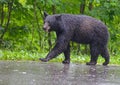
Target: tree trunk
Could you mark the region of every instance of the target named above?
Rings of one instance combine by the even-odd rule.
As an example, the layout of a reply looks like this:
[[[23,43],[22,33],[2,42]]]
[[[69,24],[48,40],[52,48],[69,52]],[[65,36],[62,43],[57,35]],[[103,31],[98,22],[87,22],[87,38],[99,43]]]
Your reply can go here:
[[[82,0],[80,6],[80,13],[83,14],[84,14],[85,8],[86,3],[85,5],[86,1],[86,0]]]
[[[89,2],[89,7],[88,7],[90,11],[93,9],[93,0]]]
[[[1,27],[3,25],[4,19],[4,12],[3,7],[4,9],[4,4],[2,2],[1,9]]]
[[[36,0],[34,2],[33,9],[34,7],[34,13],[37,25],[38,29],[40,28],[39,22],[36,9]]]
[[[35,22],[36,20],[37,26],[37,30],[39,37],[39,43],[40,47],[42,47],[42,43],[41,40],[42,42],[41,35],[40,27],[39,20],[37,14],[37,7],[39,9],[42,10],[38,7],[37,6],[37,4],[36,0],[34,0],[33,6],[34,10]],[[42,15],[42,17],[43,17],[43,16]]]
[[[11,13],[12,11],[13,1],[14,0],[8,2],[8,19],[3,33],[0,38],[0,39],[4,39],[3,38],[8,29],[9,24],[10,20]]]

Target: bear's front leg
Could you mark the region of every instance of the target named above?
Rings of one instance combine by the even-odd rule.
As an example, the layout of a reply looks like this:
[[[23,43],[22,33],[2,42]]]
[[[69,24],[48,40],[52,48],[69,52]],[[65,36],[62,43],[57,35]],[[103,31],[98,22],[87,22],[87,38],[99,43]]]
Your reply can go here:
[[[62,35],[59,35],[57,39],[56,44],[52,50],[50,51],[46,57],[47,58],[40,58],[41,61],[46,62],[56,57],[61,53],[66,51],[69,41],[68,38],[65,37],[63,33]],[[66,59],[68,60],[67,57],[66,55]]]
[[[41,61],[46,62],[54,58],[59,54],[63,51],[62,50],[61,46],[59,47],[57,43],[54,48],[50,51],[46,57],[47,58],[40,58]],[[60,51],[60,49],[61,49],[61,50]]]

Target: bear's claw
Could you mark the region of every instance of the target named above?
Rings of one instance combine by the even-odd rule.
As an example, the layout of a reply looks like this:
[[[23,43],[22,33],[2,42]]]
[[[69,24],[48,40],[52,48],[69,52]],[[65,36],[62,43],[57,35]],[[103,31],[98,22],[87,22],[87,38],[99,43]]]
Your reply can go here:
[[[96,65],[96,62],[87,62],[86,65]]]
[[[38,59],[44,62],[47,62],[49,60],[45,58],[43,58]]]
[[[70,60],[65,60],[61,63],[66,64],[70,64]]]
[[[103,65],[106,66],[110,63],[108,62],[104,62]]]

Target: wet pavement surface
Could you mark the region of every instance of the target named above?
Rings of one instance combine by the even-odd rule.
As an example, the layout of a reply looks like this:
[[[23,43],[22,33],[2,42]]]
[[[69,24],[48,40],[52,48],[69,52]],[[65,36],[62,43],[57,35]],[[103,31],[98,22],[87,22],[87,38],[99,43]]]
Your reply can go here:
[[[88,66],[84,64],[76,64],[64,65],[60,63],[50,63],[32,62],[22,62],[4,61],[0,61],[0,85],[120,85],[120,66],[104,66],[100,65],[92,66]]]

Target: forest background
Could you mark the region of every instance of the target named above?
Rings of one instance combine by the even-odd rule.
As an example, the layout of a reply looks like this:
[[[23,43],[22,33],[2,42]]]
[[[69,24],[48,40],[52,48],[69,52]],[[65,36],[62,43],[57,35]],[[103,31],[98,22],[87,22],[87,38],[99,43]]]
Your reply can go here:
[[[23,60],[33,60],[38,61],[40,57],[45,57],[50,49],[54,46],[56,37],[55,33],[47,33],[42,29],[43,23],[43,12],[45,11],[52,15],[53,14],[63,13],[76,14],[83,14],[91,16],[104,22],[108,27],[109,33],[110,31],[110,36],[109,40],[108,47],[110,54],[111,59],[110,64],[120,64],[120,0],[0,0],[0,60],[18,60],[16,61]],[[90,58],[89,47],[88,45],[76,44],[78,43],[71,42],[71,61],[74,62],[79,63],[83,63],[89,61]],[[58,57],[57,58],[52,60],[52,62],[60,62],[64,59],[64,55],[63,54]],[[103,62],[104,59],[100,57],[98,61],[99,63]]]

